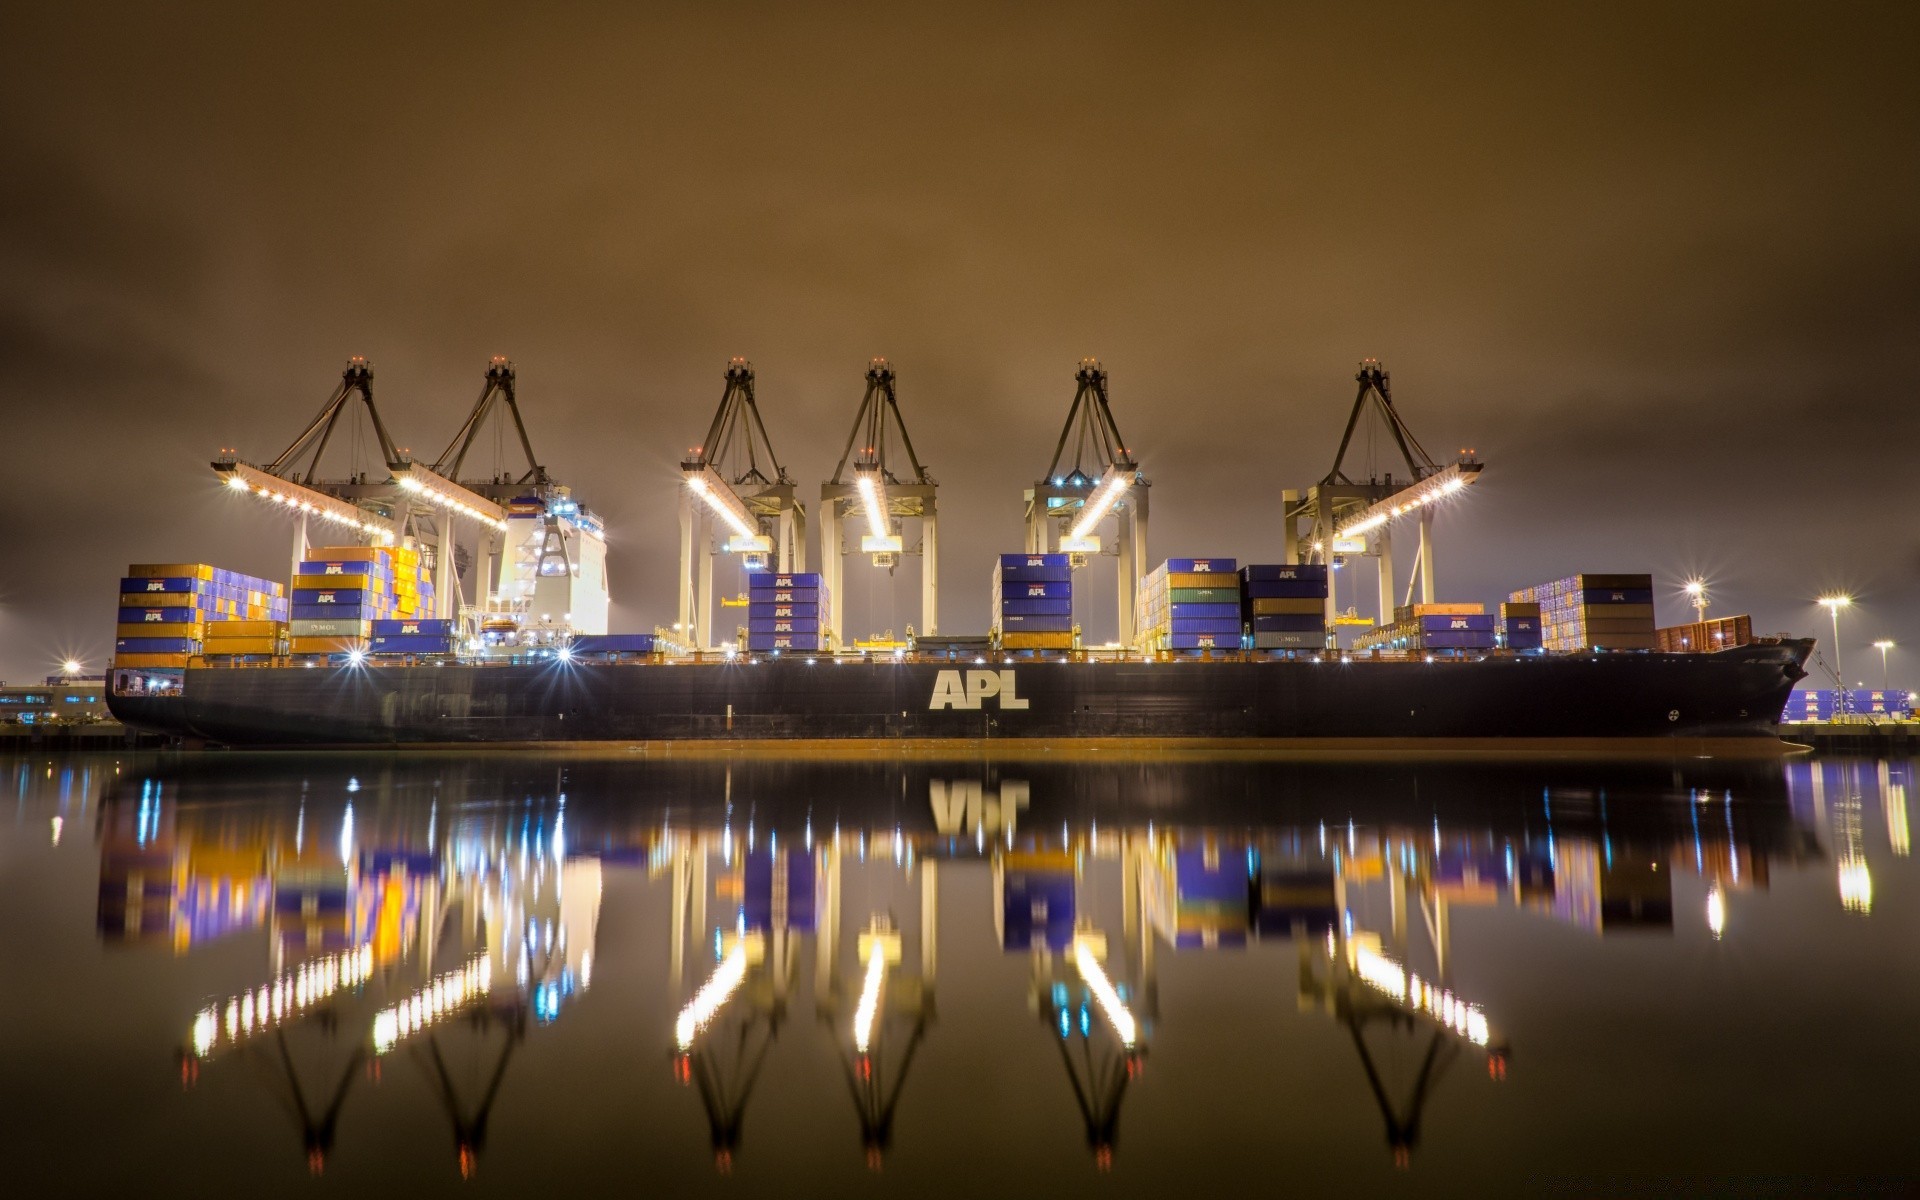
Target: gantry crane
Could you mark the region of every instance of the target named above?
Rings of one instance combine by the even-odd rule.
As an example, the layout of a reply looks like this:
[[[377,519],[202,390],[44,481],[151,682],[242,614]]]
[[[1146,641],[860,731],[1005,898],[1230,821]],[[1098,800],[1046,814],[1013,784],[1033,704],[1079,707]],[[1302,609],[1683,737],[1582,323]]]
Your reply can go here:
[[[869,364],[864,395],[836,470],[821,489],[823,581],[830,604],[834,648],[844,645],[843,555],[855,552],[842,544],[841,522],[858,511],[867,525],[857,552],[869,555],[874,565],[892,570],[904,552],[923,555],[921,635],[938,633],[938,601],[937,482],[917,458],[897,403],[894,371],[884,357],[875,357]],[[917,518],[922,538],[916,547],[904,546],[902,521]],[[896,436],[905,462],[889,456],[889,444]]]
[[[1082,359],[1075,375],[1076,391],[1045,476],[1026,491],[1026,551],[1045,554],[1053,549],[1049,523],[1059,524],[1058,550],[1075,555],[1076,566],[1087,554],[1104,552],[1098,531],[1107,515],[1115,516],[1118,528],[1110,551],[1118,557],[1118,642],[1130,643],[1136,631],[1135,602],[1147,566],[1148,482],[1117,428],[1108,399],[1107,374],[1096,358]],[[1072,467],[1063,470],[1069,442],[1073,443]]]
[[[1435,600],[1434,561],[1431,527],[1434,505],[1477,480],[1483,465],[1464,450],[1456,462],[1441,464],[1425,451],[1395,407],[1390,392],[1390,376],[1375,358],[1363,360],[1355,377],[1359,388],[1331,471],[1302,496],[1294,490],[1283,493],[1284,556],[1287,563],[1316,561],[1332,565],[1339,554],[1361,553],[1378,558],[1380,624],[1392,622],[1396,591],[1391,538],[1393,522],[1403,515],[1418,514],[1419,547],[1416,569],[1422,603]],[[1370,409],[1382,420],[1407,469],[1407,478],[1398,479],[1390,472],[1357,483],[1344,472],[1345,461],[1359,423]],[[1334,628],[1337,599],[1330,572],[1326,615],[1329,629]],[[1410,575],[1407,592],[1410,601],[1415,577]]]
[[[430,469],[431,473],[499,506],[506,515],[505,522],[481,523],[480,562],[473,604],[483,618],[490,613],[519,616],[552,625],[551,614],[560,612],[564,626],[581,633],[605,633],[610,599],[605,560],[604,531],[596,515],[573,499],[570,489],[552,479],[535,454],[516,396],[516,374],[511,360],[495,355],[490,361],[479,396],[460,429]],[[498,471],[489,478],[460,480],[460,474],[490,416],[498,415],[503,404],[526,460],[523,472]],[[436,559],[436,599],[441,617],[454,614],[458,583],[452,550]],[[457,506],[442,504],[449,517],[462,514]]]
[[[781,572],[805,571],[806,515],[794,483],[773,448],[755,400],[753,367],[745,358],[736,356],[728,361],[722,398],[703,444],[690,449],[681,465],[687,484],[680,497],[681,552],[680,557],[678,625],[693,646],[704,649],[712,644],[713,564],[717,553],[740,553],[749,567],[772,567]],[[715,542],[721,524],[729,535],[724,542]]]
[[[373,400],[373,365],[357,355],[349,360],[338,385],[315,418],[278,457],[261,467],[245,462],[229,451],[210,465],[228,486],[285,507],[296,518],[291,557],[293,574],[309,552],[310,521],[321,521],[349,537],[390,545],[410,539],[437,558],[441,533],[427,515],[436,511],[466,517],[503,532],[506,528],[506,509],[410,459],[392,440]],[[321,479],[319,466],[342,418],[358,399],[365,407],[375,437],[381,468],[375,472],[351,471],[343,478]]]

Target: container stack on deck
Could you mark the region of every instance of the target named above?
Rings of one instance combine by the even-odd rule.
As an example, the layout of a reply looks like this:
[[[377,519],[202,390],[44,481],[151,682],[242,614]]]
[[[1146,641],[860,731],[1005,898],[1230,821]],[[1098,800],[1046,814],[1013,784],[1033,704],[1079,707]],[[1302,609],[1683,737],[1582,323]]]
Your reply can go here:
[[[277,583],[202,564],[133,564],[120,585],[115,664],[135,668],[185,667],[188,657],[201,654],[209,635],[228,646],[255,646],[263,636],[270,656],[279,641],[277,623],[287,618],[286,590]],[[244,652],[224,647],[223,655]]]
[[[1905,717],[1912,715],[1914,693],[1898,690],[1849,689],[1844,692],[1834,689],[1796,689],[1790,695],[1781,719],[1792,722],[1828,722],[1844,715],[1863,715]]]
[[[656,638],[651,634],[610,634],[576,634],[569,643],[569,650],[575,661],[632,662],[654,654]]]
[[[1394,650],[1412,652],[1479,652],[1493,649],[1495,645],[1495,623],[1482,604],[1447,602],[1415,604],[1396,608],[1394,622],[1361,635],[1353,643],[1356,650]]]
[[[1746,614],[1655,629],[1656,649],[1667,653],[1710,652],[1750,644],[1753,640],[1751,620]]]
[[[1500,605],[1500,626],[1501,642],[1509,651],[1539,651],[1542,647],[1541,609],[1538,603],[1509,601]]]
[[[1068,554],[1038,553],[1034,554],[1003,554],[997,558],[992,579],[992,629],[997,632],[1001,649],[1014,651],[1069,650],[1073,645],[1072,572]]]
[[[293,582],[289,652],[295,656],[347,653],[366,650],[376,622],[403,621],[431,611],[435,593],[417,551],[399,547],[348,546],[311,549],[309,559],[300,563]],[[384,636],[442,636],[392,633]],[[393,651],[400,654],[431,651]]]
[[[1577,575],[1515,592],[1508,597],[1511,603],[1537,603],[1541,610],[1542,644],[1548,651],[1572,653],[1593,649],[1618,650],[1651,650],[1656,648],[1652,580],[1648,574],[1588,574]]]
[[[1237,650],[1241,645],[1241,591],[1235,558],[1173,558],[1162,563],[1143,579],[1137,606],[1141,640],[1147,648],[1178,651]]]
[[[794,651],[817,652],[824,648],[824,632],[830,625],[830,601],[819,573],[754,573],[748,575],[748,650],[769,652]]]
[[[1242,624],[1255,650],[1323,649],[1326,644],[1325,612],[1328,582],[1325,564],[1301,564],[1297,565],[1249,565],[1240,569],[1240,599]]]
[[[446,657],[456,652],[458,639],[456,622],[451,619],[409,618],[378,619],[371,621],[371,653],[377,657],[403,657],[407,656]]]

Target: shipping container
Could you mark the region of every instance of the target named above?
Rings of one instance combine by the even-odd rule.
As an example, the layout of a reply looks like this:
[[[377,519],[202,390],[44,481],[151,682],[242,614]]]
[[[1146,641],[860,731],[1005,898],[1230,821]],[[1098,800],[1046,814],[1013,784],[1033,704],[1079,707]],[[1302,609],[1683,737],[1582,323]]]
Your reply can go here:
[[[295,619],[289,623],[288,634],[295,638],[318,638],[341,637],[362,638],[371,634],[371,622],[354,619],[331,618],[327,619]]]
[[[1217,573],[1236,574],[1238,567],[1237,560],[1230,558],[1169,558],[1163,565],[1169,577],[1184,574],[1202,573],[1213,574]]]
[[[389,615],[371,607],[363,607],[351,604],[320,604],[316,605],[294,604],[291,609],[291,618],[296,621],[332,619],[361,621]]]
[[[138,578],[189,578],[210,583],[213,579],[214,567],[204,564],[134,564],[129,566],[127,576]]]
[[[593,654],[602,653],[652,653],[655,646],[655,637],[651,634],[605,634],[601,635],[576,635],[569,646],[577,653]]]
[[[173,638],[200,639],[206,627],[204,623],[195,621],[163,623],[149,622],[132,622],[117,624],[116,629],[116,638]]]
[[[1196,604],[1225,604],[1238,605],[1241,598],[1239,587],[1213,587],[1211,588],[1178,588],[1170,589],[1168,594],[1171,602],[1177,605],[1185,603]]]
[[[811,618],[772,619],[749,619],[748,624],[749,634],[802,634],[817,635],[821,632],[819,620]]]
[[[1005,632],[1071,632],[1073,622],[1070,615],[1036,615],[1032,616],[1002,612],[999,619],[1000,628]]]
[[[1173,650],[1213,650],[1226,651],[1237,650],[1240,645],[1240,634],[1236,632],[1231,634],[1207,634],[1167,633],[1167,648]]]
[[[763,603],[796,604],[818,604],[822,598],[821,588],[750,588],[748,594],[749,602],[755,604]]]
[[[758,589],[790,590],[798,588],[819,589],[822,585],[822,576],[818,573],[766,573],[756,572],[747,574],[747,585],[749,590]]]
[[[1324,632],[1274,632],[1256,631],[1252,636],[1253,644],[1256,649],[1268,650],[1295,649],[1323,649],[1325,641]]]
[[[1039,616],[1043,615],[1070,616],[1072,612],[1072,601],[1068,599],[1044,599],[1010,598],[999,602],[996,612],[1009,614]]]
[[[1283,599],[1279,598],[1254,598],[1247,602],[1249,614],[1256,617],[1286,615],[1312,615],[1323,618],[1326,606],[1325,598],[1314,599],[1300,598]]]
[[[1248,581],[1242,585],[1242,594],[1249,599],[1291,599],[1312,598],[1325,599],[1329,590],[1325,578],[1317,580],[1260,581]]]
[[[1750,644],[1753,640],[1750,616],[1739,615],[1656,629],[1657,648],[1669,653],[1708,652]]]
[[[1170,631],[1176,634],[1213,633],[1238,635],[1241,631],[1241,620],[1237,617],[1176,617],[1171,618]]]
[[[364,649],[365,641],[359,637],[296,637],[289,640],[289,652],[294,655],[347,654]]]
[[[1003,599],[1023,598],[1030,599],[1070,599],[1072,595],[1072,581],[1043,580],[1009,580],[1003,582],[997,594]]]
[[[245,636],[219,639],[209,638],[203,642],[203,651],[207,656],[260,655],[271,655],[279,650],[280,639],[276,636]]]
[[[1247,582],[1314,581],[1325,582],[1329,573],[1325,564],[1255,564],[1242,567],[1239,573],[1242,579]]]
[[[1008,650],[1070,650],[1073,636],[1070,632],[1046,632],[1022,631],[1018,632],[1002,632],[1000,640],[1001,648]]]
[[[376,636],[448,636],[458,633],[456,621],[449,619],[434,619],[417,618],[413,619],[389,619],[372,621],[372,633]]]
[[[1002,554],[997,561],[993,571],[994,581],[1001,586],[1015,582],[1070,582],[1072,577],[1069,555],[1063,554]]]
[[[1252,632],[1257,633],[1279,632],[1324,634],[1325,626],[1323,617],[1317,614],[1280,614],[1276,615],[1257,615],[1250,618],[1249,623]]]
[[[441,655],[453,653],[454,645],[453,638],[442,635],[376,635],[371,640],[371,651],[377,655]]]

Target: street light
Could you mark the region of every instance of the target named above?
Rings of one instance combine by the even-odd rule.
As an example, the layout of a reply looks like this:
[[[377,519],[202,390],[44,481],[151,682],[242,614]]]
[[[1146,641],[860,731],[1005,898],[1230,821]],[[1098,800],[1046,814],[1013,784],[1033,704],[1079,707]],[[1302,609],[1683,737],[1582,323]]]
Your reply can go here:
[[[1841,652],[1838,625],[1838,614],[1840,610],[1851,605],[1851,597],[1845,594],[1830,594],[1819,598],[1818,603],[1828,608],[1832,619],[1834,635],[1833,649],[1834,657],[1834,673],[1839,680],[1841,691],[1840,712],[1845,713],[1848,709],[1843,670],[1841,664]]]
[[[1887,654],[1889,650],[1896,647],[1896,642],[1884,639],[1874,642],[1873,647],[1881,651],[1883,662],[1883,690],[1889,690]]]
[[[80,674],[83,669],[83,664],[78,660],[69,658],[62,664],[62,673],[70,677]]]
[[[1696,610],[1696,621],[1703,624],[1706,620],[1705,615],[1709,602],[1706,583],[1703,579],[1696,577],[1690,579],[1685,583],[1684,588]]]

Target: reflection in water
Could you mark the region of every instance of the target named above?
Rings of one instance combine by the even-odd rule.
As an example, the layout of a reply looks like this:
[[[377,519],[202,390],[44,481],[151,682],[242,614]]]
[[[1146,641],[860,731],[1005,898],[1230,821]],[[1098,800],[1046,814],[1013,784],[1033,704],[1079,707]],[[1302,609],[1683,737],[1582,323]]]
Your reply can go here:
[[[1454,1065],[1466,1057],[1496,1086],[1515,1055],[1481,980],[1457,968],[1453,918],[1465,909],[1503,909],[1603,936],[1673,932],[1675,874],[1701,879],[1711,938],[1740,938],[1739,895],[1768,887],[1772,871],[1818,858],[1826,835],[1845,908],[1872,911],[1865,814],[1881,807],[1893,855],[1908,854],[1904,764],[1611,764],[1604,767],[1495,764],[663,764],[259,758],[62,777],[53,833],[99,795],[99,935],[111,943],[160,942],[183,954],[246,934],[264,934],[257,980],[180,1015],[182,1079],[252,1056],[295,1119],[310,1168],[325,1168],[356,1083],[406,1061],[440,1104],[462,1176],[475,1171],[511,1064],[588,991],[597,954],[634,955],[629,946],[598,946],[603,896],[618,878],[643,886],[643,922],[668,930],[663,959],[640,965],[674,990],[674,1017],[633,1037],[660,1049],[703,1112],[716,1167],[733,1168],[751,1103],[796,1008],[812,1007],[812,1037],[839,1059],[865,1163],[883,1167],[920,1052],[937,1037],[936,977],[952,884],[978,878],[991,896],[995,954],[1023,962],[1036,1031],[1005,1033],[1060,1059],[1059,1114],[1101,1169],[1113,1166],[1128,1092],[1152,1085],[1144,1069],[1163,1024],[1191,1019],[1160,1004],[1165,956],[1235,955],[1269,942],[1291,946],[1300,1010],[1323,1015],[1352,1046],[1353,1085],[1372,1099],[1394,1162],[1406,1166]],[[451,1065],[455,1036],[470,1069]]]

